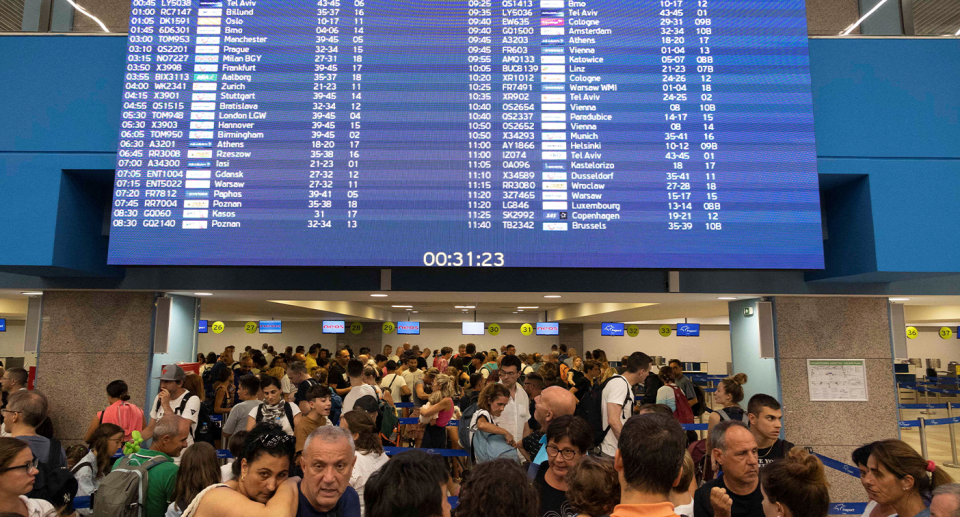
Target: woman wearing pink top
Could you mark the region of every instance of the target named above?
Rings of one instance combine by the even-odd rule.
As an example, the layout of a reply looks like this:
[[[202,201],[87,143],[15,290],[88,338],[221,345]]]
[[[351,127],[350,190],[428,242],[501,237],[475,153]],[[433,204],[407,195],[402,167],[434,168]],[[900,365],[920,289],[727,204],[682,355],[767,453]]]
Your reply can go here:
[[[123,380],[115,380],[108,384],[107,391],[109,405],[102,411],[98,412],[91,422],[85,437],[85,441],[89,442],[98,426],[104,423],[109,423],[117,425],[124,429],[124,441],[131,441],[133,431],[142,431],[146,424],[144,413],[141,408],[128,402],[130,398],[127,385]]]
[[[443,449],[447,448],[447,441],[446,426],[453,418],[455,405],[452,397],[455,393],[455,379],[445,374],[440,374],[435,377],[432,388],[432,392],[428,401],[429,405],[421,408],[420,413],[421,422],[426,423],[423,439],[421,443],[421,448]]]

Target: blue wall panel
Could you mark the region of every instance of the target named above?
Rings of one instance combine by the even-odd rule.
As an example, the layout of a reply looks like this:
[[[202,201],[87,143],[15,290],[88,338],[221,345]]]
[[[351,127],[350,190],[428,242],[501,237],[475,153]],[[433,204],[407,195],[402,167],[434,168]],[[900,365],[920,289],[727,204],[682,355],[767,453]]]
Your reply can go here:
[[[960,272],[959,241],[943,237],[960,233],[960,218],[955,216],[960,196],[960,74],[960,39],[812,39],[809,44],[820,174],[866,176],[870,202],[865,204],[861,190],[851,189],[852,197],[834,196],[831,202],[851,204],[831,210],[852,215],[848,224],[843,217],[831,233],[837,238],[872,231],[850,245],[828,247],[827,264],[848,264],[841,270],[813,274],[821,279],[868,272]],[[16,242],[17,246],[0,246],[0,266],[42,266],[97,272],[104,240],[97,232],[80,234],[76,227],[57,223],[71,220],[71,211],[83,207],[86,233],[92,230],[94,217],[75,197],[80,187],[62,180],[63,170],[112,170],[120,117],[126,38],[117,37],[73,36],[0,36],[0,184],[0,229],[6,242]],[[88,249],[74,248],[74,243],[87,244]]]

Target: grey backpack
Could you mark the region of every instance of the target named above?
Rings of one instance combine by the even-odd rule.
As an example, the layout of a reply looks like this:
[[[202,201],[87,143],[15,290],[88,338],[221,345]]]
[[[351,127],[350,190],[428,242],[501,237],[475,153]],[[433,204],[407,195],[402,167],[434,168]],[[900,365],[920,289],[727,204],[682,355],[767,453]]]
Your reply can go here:
[[[138,466],[130,464],[130,456],[125,456],[117,466],[102,480],[93,504],[93,517],[144,517],[149,476],[148,471],[157,465],[169,461],[163,456],[155,456]]]

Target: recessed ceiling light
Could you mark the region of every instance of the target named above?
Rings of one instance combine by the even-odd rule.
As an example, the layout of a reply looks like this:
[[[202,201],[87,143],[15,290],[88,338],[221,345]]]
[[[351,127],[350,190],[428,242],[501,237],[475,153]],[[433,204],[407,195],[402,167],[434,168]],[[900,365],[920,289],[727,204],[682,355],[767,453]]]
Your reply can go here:
[[[544,298],[561,298],[561,295],[545,295]]]
[[[44,293],[42,292],[23,292],[20,294],[30,296],[36,296],[41,295]]]
[[[514,311],[513,314],[517,314],[518,312],[519,311]]]
[[[412,311],[412,313],[416,314],[420,311]]]
[[[196,296],[212,296],[213,294],[214,293],[201,292],[197,292],[193,294]]]
[[[718,297],[718,300],[735,300],[738,298],[734,297]]]
[[[536,306],[520,306],[522,307],[518,307],[518,309],[537,309],[540,307]]]
[[[410,308],[405,309],[408,311],[412,311],[412,309]]]
[[[477,307],[473,305],[463,305],[461,306],[455,306],[455,308],[462,309],[473,309]]]
[[[900,297],[898,298],[889,298],[889,301],[909,301],[910,299],[911,298],[906,298]],[[26,294],[25,292],[24,294]]]
[[[523,310],[522,309],[518,309],[517,313],[518,312],[523,312]]]
[[[369,296],[374,297],[386,297],[389,295],[385,294],[372,294]]]
[[[393,308],[411,308],[414,306],[408,305],[392,305]]]

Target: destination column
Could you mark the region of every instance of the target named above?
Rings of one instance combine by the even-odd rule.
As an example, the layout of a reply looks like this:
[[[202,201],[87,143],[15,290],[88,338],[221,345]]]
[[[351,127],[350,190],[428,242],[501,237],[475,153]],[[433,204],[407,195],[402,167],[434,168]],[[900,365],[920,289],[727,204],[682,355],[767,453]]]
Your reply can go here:
[[[628,178],[616,178],[618,156],[626,161],[630,146],[617,152],[612,142],[618,128],[625,120],[616,119],[626,112],[617,113],[618,84],[604,74],[605,50],[616,57],[616,45],[630,45],[616,40],[626,35],[615,33],[614,19],[633,20],[629,15],[603,12],[597,5],[604,5],[588,0],[568,0],[567,27],[567,57],[569,152],[570,230],[606,230],[609,222],[621,219],[621,204],[613,197],[617,194],[610,190],[615,181]]]

